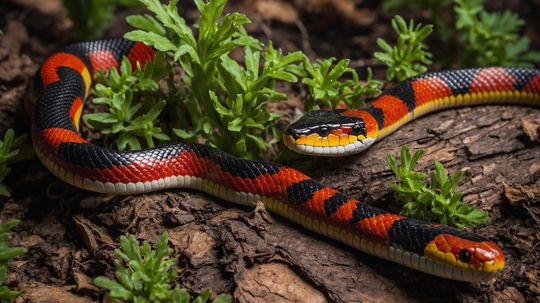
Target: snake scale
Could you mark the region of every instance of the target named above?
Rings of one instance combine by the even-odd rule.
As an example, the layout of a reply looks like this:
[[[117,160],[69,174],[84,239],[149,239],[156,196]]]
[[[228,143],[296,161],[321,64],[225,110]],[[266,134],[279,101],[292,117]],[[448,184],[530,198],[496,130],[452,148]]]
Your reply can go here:
[[[32,120],[32,138],[34,149],[45,167],[62,180],[77,187],[96,192],[124,195],[141,193],[176,187],[196,189],[230,202],[250,206],[261,200],[267,209],[313,231],[332,238],[365,252],[436,276],[465,281],[482,281],[496,276],[504,266],[504,254],[496,244],[483,237],[442,225],[426,223],[376,208],[321,184],[293,168],[264,161],[238,159],[220,150],[199,144],[180,142],[138,151],[123,152],[99,147],[82,138],[79,132],[79,120],[84,102],[90,90],[93,75],[98,71],[118,66],[122,57],[126,55],[133,65],[138,61],[143,64],[154,57],[154,50],[146,45],[121,39],[110,39],[73,44],[66,47],[46,59],[38,72],[40,91],[34,105]],[[494,67],[427,73],[400,83],[358,110],[319,111],[308,114],[287,129],[285,139],[289,147],[302,153],[325,155],[341,155],[359,152],[407,122],[421,115],[443,108],[483,103],[503,103],[538,104],[540,99],[540,72],[534,69]]]

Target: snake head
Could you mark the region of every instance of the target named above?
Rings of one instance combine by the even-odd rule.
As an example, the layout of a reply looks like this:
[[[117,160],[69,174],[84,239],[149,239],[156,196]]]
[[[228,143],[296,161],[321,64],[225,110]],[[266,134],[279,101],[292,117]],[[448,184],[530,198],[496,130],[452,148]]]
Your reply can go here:
[[[446,234],[440,234],[433,239],[426,247],[424,253],[429,258],[434,259],[442,263],[449,264],[469,271],[476,272],[480,274],[494,275],[504,267],[505,261],[504,255],[500,248],[495,243],[487,241],[474,241],[462,238],[456,235]]]
[[[307,113],[297,121],[289,125],[284,136],[284,141],[289,148],[295,151],[303,154],[327,156],[339,156],[357,153],[367,148],[373,144],[376,139],[368,137],[365,124],[363,119],[358,117],[353,116],[343,115],[344,110],[319,110]]]

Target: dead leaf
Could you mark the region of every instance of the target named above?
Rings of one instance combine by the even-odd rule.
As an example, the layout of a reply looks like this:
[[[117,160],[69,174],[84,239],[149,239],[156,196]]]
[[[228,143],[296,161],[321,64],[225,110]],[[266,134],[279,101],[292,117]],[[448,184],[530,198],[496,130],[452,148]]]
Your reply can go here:
[[[83,217],[76,214],[73,218],[74,223],[79,234],[83,240],[87,249],[91,253],[95,255],[96,252],[101,249],[104,244],[110,247],[115,247],[116,245],[110,236],[100,227]]]
[[[75,271],[73,276],[77,285],[77,289],[80,290],[89,290],[97,292],[99,291],[99,288],[95,285],[93,283],[91,278],[85,274],[81,272],[77,271]]]
[[[530,141],[530,142],[535,143],[540,141],[539,131],[540,129],[540,119],[527,119],[523,118],[522,120],[521,118],[521,125],[524,132],[527,136]]]

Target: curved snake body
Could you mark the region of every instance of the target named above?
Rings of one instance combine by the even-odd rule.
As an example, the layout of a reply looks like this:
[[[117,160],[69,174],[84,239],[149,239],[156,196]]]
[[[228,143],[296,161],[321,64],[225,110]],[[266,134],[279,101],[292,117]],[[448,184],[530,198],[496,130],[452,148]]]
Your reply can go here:
[[[96,71],[118,66],[122,56],[127,56],[133,65],[138,61],[143,65],[155,55],[151,47],[121,39],[77,43],[67,47],[48,58],[39,70],[41,92],[35,104],[32,119],[32,141],[37,154],[45,166],[54,174],[69,184],[92,191],[116,194],[134,194],[179,187],[196,189],[234,203],[251,206],[261,200],[267,209],[311,230],[338,240],[367,253],[428,273],[447,278],[466,281],[486,280],[496,275],[504,267],[504,255],[496,244],[479,236],[445,226],[426,223],[376,208],[321,184],[295,169],[263,161],[242,160],[217,149],[193,143],[175,143],[141,151],[123,152],[105,149],[92,144],[80,136],[78,125],[83,103],[89,91],[93,75]],[[454,89],[451,83],[464,75],[470,78],[475,74],[478,82],[492,81],[490,69],[480,69],[475,71],[435,73],[404,83],[372,103],[365,111],[349,112],[354,119],[360,117],[365,120],[354,130],[363,133],[364,139],[376,129],[366,121],[375,120],[378,133],[387,133],[420,113],[430,111],[433,104],[449,105],[460,94],[473,90]],[[509,79],[505,79],[505,91],[517,98],[538,100],[540,77],[537,71],[517,69],[496,69],[507,71],[506,75],[518,77],[508,86]],[[451,91],[452,97],[441,97],[428,86],[436,82]],[[409,94],[415,92],[413,103]],[[487,94],[481,88],[479,94]]]
[[[343,156],[358,153],[368,148],[374,143],[398,129],[403,125],[421,116],[438,110],[460,106],[501,103],[540,106],[540,76],[538,70],[530,68],[513,68],[491,67],[489,68],[476,68],[425,73],[402,82],[367,104],[362,109],[338,110],[329,111],[325,110],[310,112],[286,129],[285,142],[288,147],[300,153],[321,156]]]

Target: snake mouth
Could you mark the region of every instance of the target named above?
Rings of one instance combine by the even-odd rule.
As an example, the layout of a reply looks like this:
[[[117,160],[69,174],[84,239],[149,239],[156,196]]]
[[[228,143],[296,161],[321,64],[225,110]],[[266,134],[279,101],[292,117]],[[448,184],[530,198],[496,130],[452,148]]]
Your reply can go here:
[[[306,136],[301,136],[296,139],[290,135],[285,135],[284,142],[289,149],[301,154],[317,156],[344,156],[358,153],[368,148],[375,142],[375,138],[366,138],[363,136],[347,136],[347,138],[337,139],[334,139],[340,142],[334,145],[332,143],[326,144],[320,142],[325,140],[319,137],[317,138],[308,138],[314,135]],[[319,142],[319,144],[308,144],[310,141]],[[326,138],[324,138],[328,141],[331,141]]]
[[[453,265],[413,253],[404,250],[398,247],[390,246],[388,251],[388,255],[382,254],[382,257],[389,260],[426,273],[444,278],[468,282],[477,282],[490,280],[498,275],[502,271],[502,267],[492,270],[486,267],[485,270],[479,270],[461,267]]]

